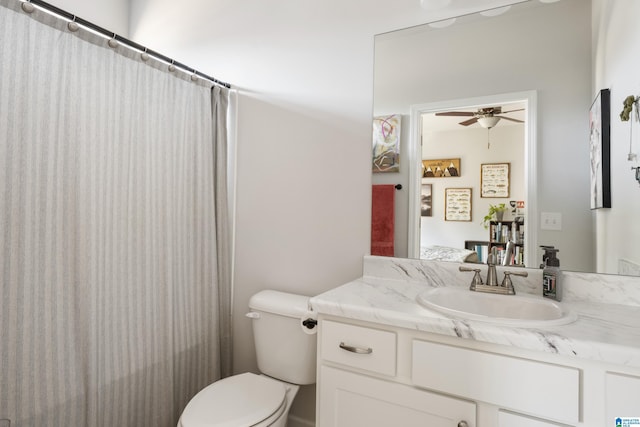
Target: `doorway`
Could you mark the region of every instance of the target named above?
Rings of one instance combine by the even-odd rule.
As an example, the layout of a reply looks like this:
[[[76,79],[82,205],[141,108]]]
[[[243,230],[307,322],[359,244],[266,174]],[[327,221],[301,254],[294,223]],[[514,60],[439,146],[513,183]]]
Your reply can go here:
[[[421,258],[421,251],[424,246],[437,244],[446,247],[465,248],[465,241],[489,240],[489,230],[485,230],[482,221],[490,204],[504,203],[509,207],[511,201],[523,201],[525,225],[522,248],[524,252],[523,261],[528,268],[534,266],[537,243],[536,199],[536,92],[530,91],[416,105],[411,107],[409,149],[409,199],[408,254],[409,258]],[[513,183],[513,190],[505,197],[493,197],[481,188],[481,164],[509,163],[509,183]],[[468,214],[460,217],[447,217],[446,192],[453,193],[452,189],[469,189],[470,207]],[[460,160],[459,176],[442,176],[426,175],[423,160]],[[489,128],[483,127],[472,113],[499,106],[502,111],[522,110],[515,113],[497,114],[503,118]],[[508,140],[521,137],[522,145],[519,159],[510,162]],[[426,189],[431,196],[430,216],[426,216],[422,200]],[[514,130],[506,131],[506,126],[512,123],[516,124],[519,119],[520,137],[513,137]],[[469,134],[470,141],[462,142],[465,133]]]

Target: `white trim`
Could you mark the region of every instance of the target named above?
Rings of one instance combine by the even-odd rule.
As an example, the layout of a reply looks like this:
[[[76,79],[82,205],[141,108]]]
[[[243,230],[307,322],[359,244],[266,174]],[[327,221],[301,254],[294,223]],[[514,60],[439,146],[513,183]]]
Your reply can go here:
[[[422,114],[455,109],[468,108],[505,103],[524,102],[526,110],[525,131],[525,198],[526,202],[525,251],[525,265],[534,269],[537,250],[537,232],[538,228],[537,205],[537,91],[525,91],[455,100],[451,100],[422,104],[418,104],[410,106],[410,136],[408,144],[409,158],[409,177],[408,248],[408,257],[420,259],[420,206],[421,162],[421,148]]]

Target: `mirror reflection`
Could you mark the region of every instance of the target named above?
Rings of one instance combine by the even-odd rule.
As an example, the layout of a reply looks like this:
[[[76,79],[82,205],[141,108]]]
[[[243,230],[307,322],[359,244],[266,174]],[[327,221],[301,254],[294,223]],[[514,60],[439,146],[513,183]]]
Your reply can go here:
[[[403,184],[403,190],[397,191],[395,201],[395,256],[418,257],[423,243],[465,249],[465,241],[487,241],[490,234],[481,223],[491,204],[525,201],[525,229],[530,235],[529,242],[558,247],[563,270],[594,271],[596,251],[589,197],[588,111],[592,101],[591,76],[591,2],[582,0],[564,0],[549,4],[533,0],[512,6],[506,13],[498,15],[488,13],[458,17],[454,24],[445,27],[424,25],[379,35],[375,38],[374,116],[401,115],[399,173],[373,173],[373,184]],[[536,101],[532,108],[536,123],[531,124],[532,152],[513,157],[505,151],[502,132],[523,133],[523,124],[504,126],[506,119],[488,131],[477,124],[450,133],[469,133],[469,144],[483,145],[483,152],[455,146],[429,125],[430,116],[424,116],[423,151],[410,149],[420,145],[420,135],[413,130],[412,108],[422,105],[440,105],[440,111],[462,111],[495,106],[518,109],[500,102],[499,94],[534,92]],[[509,197],[481,198],[480,165],[484,163],[511,163]],[[445,189],[471,188],[471,221],[457,223],[455,235],[445,217]],[[421,165],[423,159],[467,159],[469,169],[462,160],[460,177],[422,178],[412,184],[411,169]],[[432,217],[422,217],[420,211],[421,185],[431,183]],[[543,253],[536,245],[528,252],[527,267],[538,267]],[[490,98],[494,103],[467,105],[455,104],[458,100]],[[414,228],[411,224],[412,215],[418,217],[422,227]],[[553,224],[541,223],[540,217],[553,218]],[[410,195],[409,186],[420,189]],[[515,141],[516,135],[503,137]]]
[[[485,263],[491,248],[496,247],[499,264],[525,266],[525,256],[526,203],[525,134],[525,104],[520,102],[443,111],[422,113],[420,117],[421,149],[418,155],[422,162],[420,174],[421,211],[416,230],[410,225],[410,233],[416,233],[419,237],[418,253],[411,253],[412,258],[437,259],[444,247],[451,254],[457,253],[462,261],[479,261]],[[462,204],[455,194],[467,188],[471,196],[469,200],[463,199]],[[529,263],[535,262],[531,257]]]

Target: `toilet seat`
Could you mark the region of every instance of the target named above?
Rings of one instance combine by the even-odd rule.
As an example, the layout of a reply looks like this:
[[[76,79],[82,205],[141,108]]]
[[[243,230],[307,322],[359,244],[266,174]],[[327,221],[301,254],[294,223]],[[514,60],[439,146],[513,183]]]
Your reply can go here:
[[[280,382],[263,376],[250,373],[246,373],[222,379],[206,387],[193,397],[184,410],[178,424],[179,427],[249,427],[268,426],[281,415],[286,406],[286,387]]]

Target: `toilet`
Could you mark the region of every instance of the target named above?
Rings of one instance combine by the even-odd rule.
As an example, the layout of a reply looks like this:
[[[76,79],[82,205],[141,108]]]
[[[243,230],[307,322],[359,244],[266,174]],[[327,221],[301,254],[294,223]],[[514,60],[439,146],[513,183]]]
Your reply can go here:
[[[266,290],[253,295],[249,302],[250,312],[246,314],[252,321],[258,368],[261,374],[245,373],[225,378],[206,387],[193,397],[185,408],[178,423],[179,427],[285,427],[291,404],[301,385],[314,384],[316,377],[316,332],[315,321],[310,318],[308,304],[309,297],[270,290]]]

